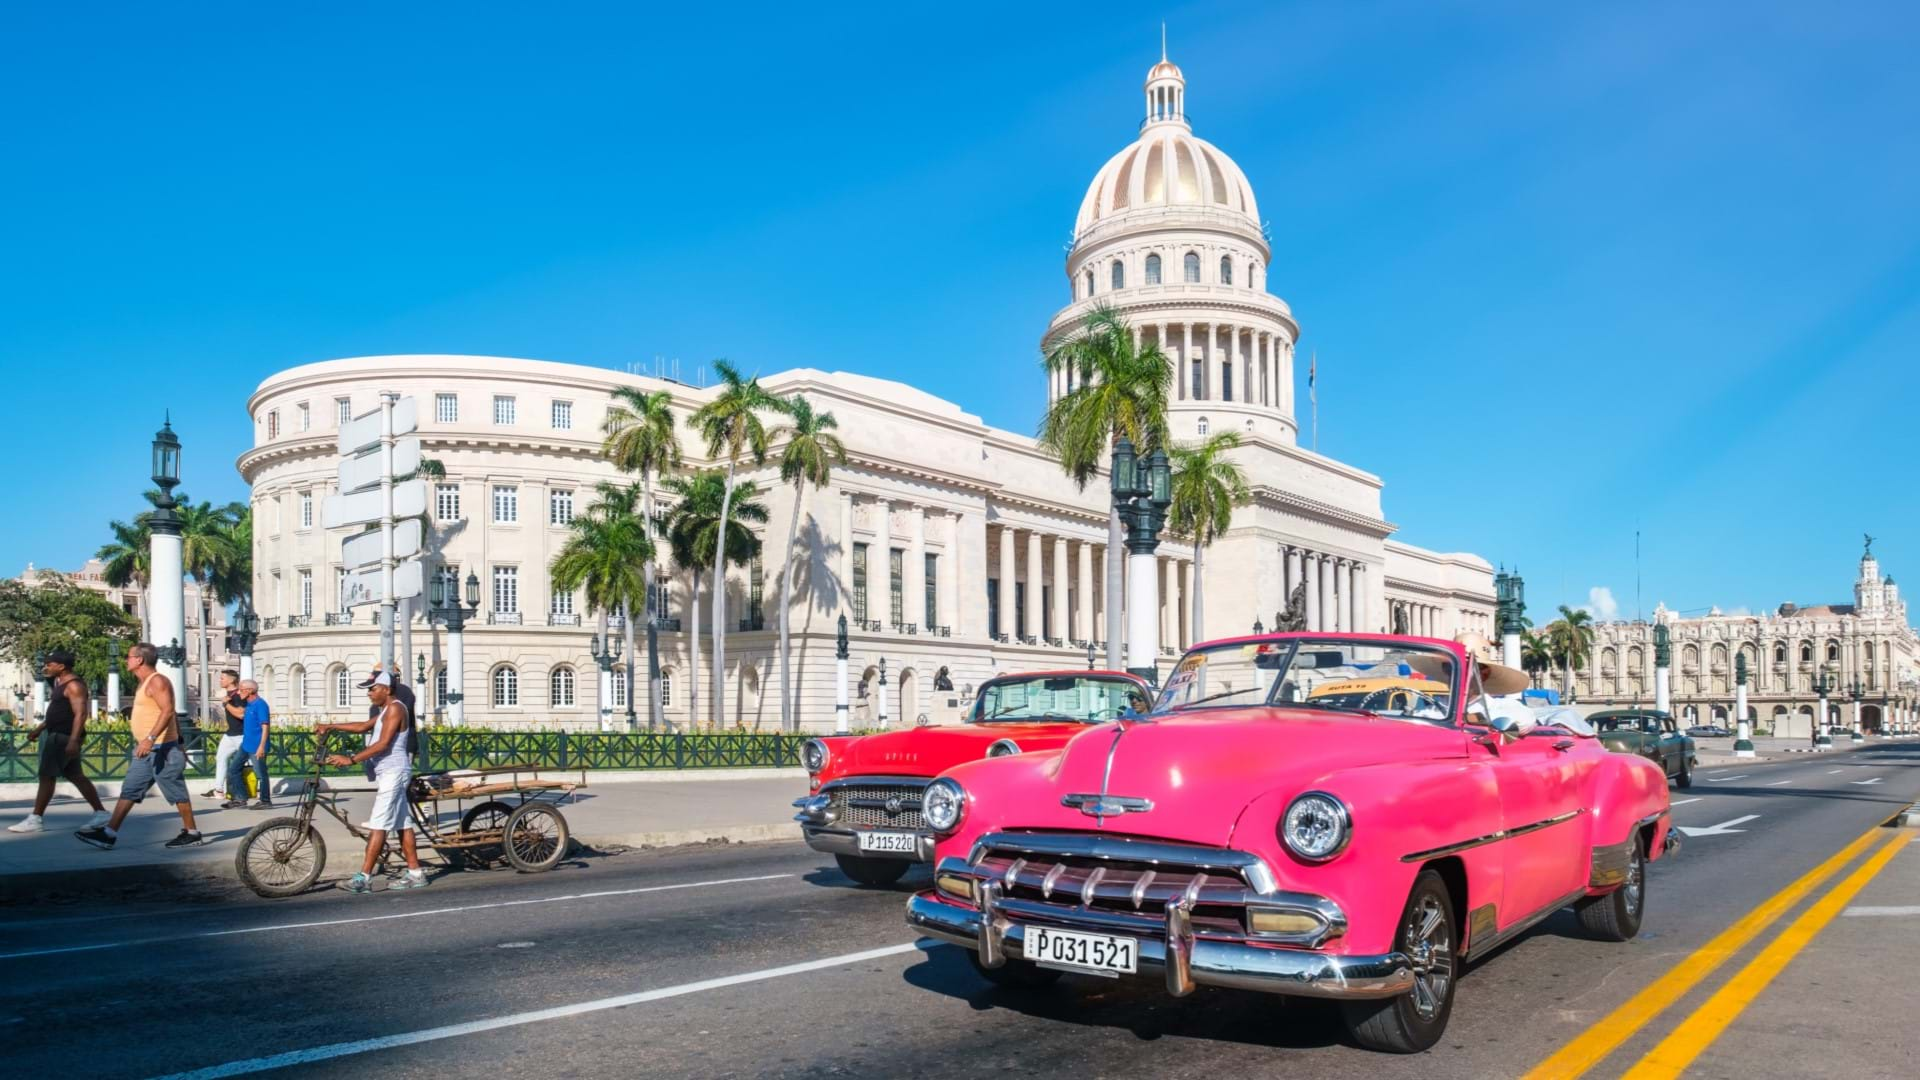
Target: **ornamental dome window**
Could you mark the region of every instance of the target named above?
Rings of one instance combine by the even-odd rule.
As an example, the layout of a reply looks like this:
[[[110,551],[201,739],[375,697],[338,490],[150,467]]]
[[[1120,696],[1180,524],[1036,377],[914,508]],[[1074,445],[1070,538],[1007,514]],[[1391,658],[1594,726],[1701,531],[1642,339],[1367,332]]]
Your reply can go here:
[[[1203,437],[1208,436],[1210,427],[1208,418],[1204,416],[1198,418],[1196,430],[1198,436]]]
[[[1117,290],[1125,288],[1125,277],[1124,264],[1119,260],[1115,260],[1111,265],[1111,288]]]
[[[1161,261],[1160,256],[1156,254],[1149,254],[1145,261],[1145,284],[1150,286],[1162,284]]]
[[[1189,252],[1183,258],[1184,276],[1184,282],[1191,284],[1200,283],[1200,259],[1197,253]]]
[[[1233,284],[1233,272],[1231,258],[1223,255],[1220,260],[1220,284],[1229,285]]]
[[[1094,295],[1095,289],[1095,278],[1092,270],[1086,270],[1084,277],[1085,297],[1090,298]]]

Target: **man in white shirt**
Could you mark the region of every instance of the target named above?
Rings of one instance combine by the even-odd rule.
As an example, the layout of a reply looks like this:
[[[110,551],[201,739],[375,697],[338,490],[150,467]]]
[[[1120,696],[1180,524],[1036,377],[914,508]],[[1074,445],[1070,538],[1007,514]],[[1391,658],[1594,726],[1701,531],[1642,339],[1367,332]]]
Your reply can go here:
[[[364,825],[370,831],[362,870],[342,886],[351,893],[371,893],[371,878],[389,833],[399,832],[400,844],[408,869],[388,880],[388,889],[424,888],[428,883],[417,854],[415,833],[406,793],[411,774],[411,727],[408,709],[393,694],[393,682],[389,673],[381,672],[363,684],[376,715],[362,723],[316,725],[316,734],[373,732],[365,748],[351,755],[330,754],[327,763],[342,767],[370,763],[377,790],[372,812]]]

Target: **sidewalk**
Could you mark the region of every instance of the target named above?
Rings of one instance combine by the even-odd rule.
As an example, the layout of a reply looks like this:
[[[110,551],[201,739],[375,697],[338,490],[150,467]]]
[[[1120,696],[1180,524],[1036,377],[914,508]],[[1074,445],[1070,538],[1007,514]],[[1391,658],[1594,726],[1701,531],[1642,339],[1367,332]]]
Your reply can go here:
[[[1734,738],[1723,737],[1709,739],[1695,738],[1696,750],[1701,768],[1736,764],[1749,765],[1780,761],[1802,760],[1811,749],[1810,740],[1801,738],[1758,737],[1753,739],[1756,755],[1752,758],[1738,758],[1733,753]],[[1832,754],[1881,746],[1900,744],[1905,740],[1869,737],[1858,743],[1851,742],[1844,734],[1836,737],[1832,746],[1822,753]]]
[[[87,890],[159,883],[238,881],[233,864],[240,839],[259,821],[292,814],[293,795],[281,795],[276,810],[225,810],[193,791],[195,816],[206,843],[198,847],[170,850],[162,846],[180,830],[179,816],[154,793],[132,811],[113,851],[102,851],[81,843],[73,835],[91,812],[64,784],[48,811],[46,832],[20,835],[0,831],[0,904]],[[561,805],[576,845],[599,850],[673,846],[714,841],[743,842],[799,838],[790,802],[806,793],[805,778],[783,775],[736,779],[696,779],[597,784],[589,773],[588,785]],[[328,847],[329,874],[355,870],[365,847],[321,809],[314,819]],[[371,793],[343,794],[341,807],[358,823],[371,804]],[[31,808],[30,800],[0,800],[0,823],[13,824]]]

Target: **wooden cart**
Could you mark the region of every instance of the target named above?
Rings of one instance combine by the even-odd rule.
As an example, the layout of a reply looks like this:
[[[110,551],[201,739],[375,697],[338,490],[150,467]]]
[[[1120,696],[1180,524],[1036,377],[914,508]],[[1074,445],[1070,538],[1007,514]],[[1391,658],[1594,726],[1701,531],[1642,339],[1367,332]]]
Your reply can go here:
[[[542,768],[524,763],[423,774],[408,781],[408,807],[419,847],[437,852],[450,866],[473,869],[509,866],[524,872],[543,872],[556,866],[569,851],[570,829],[558,805],[586,782],[542,777]],[[323,809],[364,844],[370,832],[350,819],[338,801],[338,795],[375,792],[373,787],[346,788],[322,784],[321,765],[326,756],[326,736],[319,740],[314,771],[306,780],[293,815],[264,821],[250,829],[236,853],[236,868],[241,880],[262,897],[281,898],[305,892],[318,880],[326,865],[326,845],[313,821],[316,809]],[[379,870],[386,873],[390,859],[397,858],[398,836],[390,836],[379,857]]]

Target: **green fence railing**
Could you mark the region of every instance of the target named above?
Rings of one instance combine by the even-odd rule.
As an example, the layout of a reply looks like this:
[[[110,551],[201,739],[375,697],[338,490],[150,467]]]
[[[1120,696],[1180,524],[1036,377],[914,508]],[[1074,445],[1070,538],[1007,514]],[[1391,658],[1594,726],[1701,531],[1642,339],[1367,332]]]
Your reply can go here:
[[[799,748],[808,736],[794,734],[625,732],[525,732],[427,729],[414,771],[425,772],[523,763],[551,769],[622,770],[679,770],[788,767],[797,765]],[[123,778],[134,742],[128,731],[120,728],[88,733],[80,755],[88,776],[96,781]],[[311,729],[274,730],[268,742],[268,773],[278,779],[312,771],[317,739]],[[39,745],[27,743],[24,731],[0,731],[0,782],[32,781],[37,775]],[[196,777],[212,777],[219,735],[196,729],[187,735],[188,773]],[[359,736],[335,736],[334,746],[361,745]],[[328,769],[327,775],[353,775],[358,769]]]

